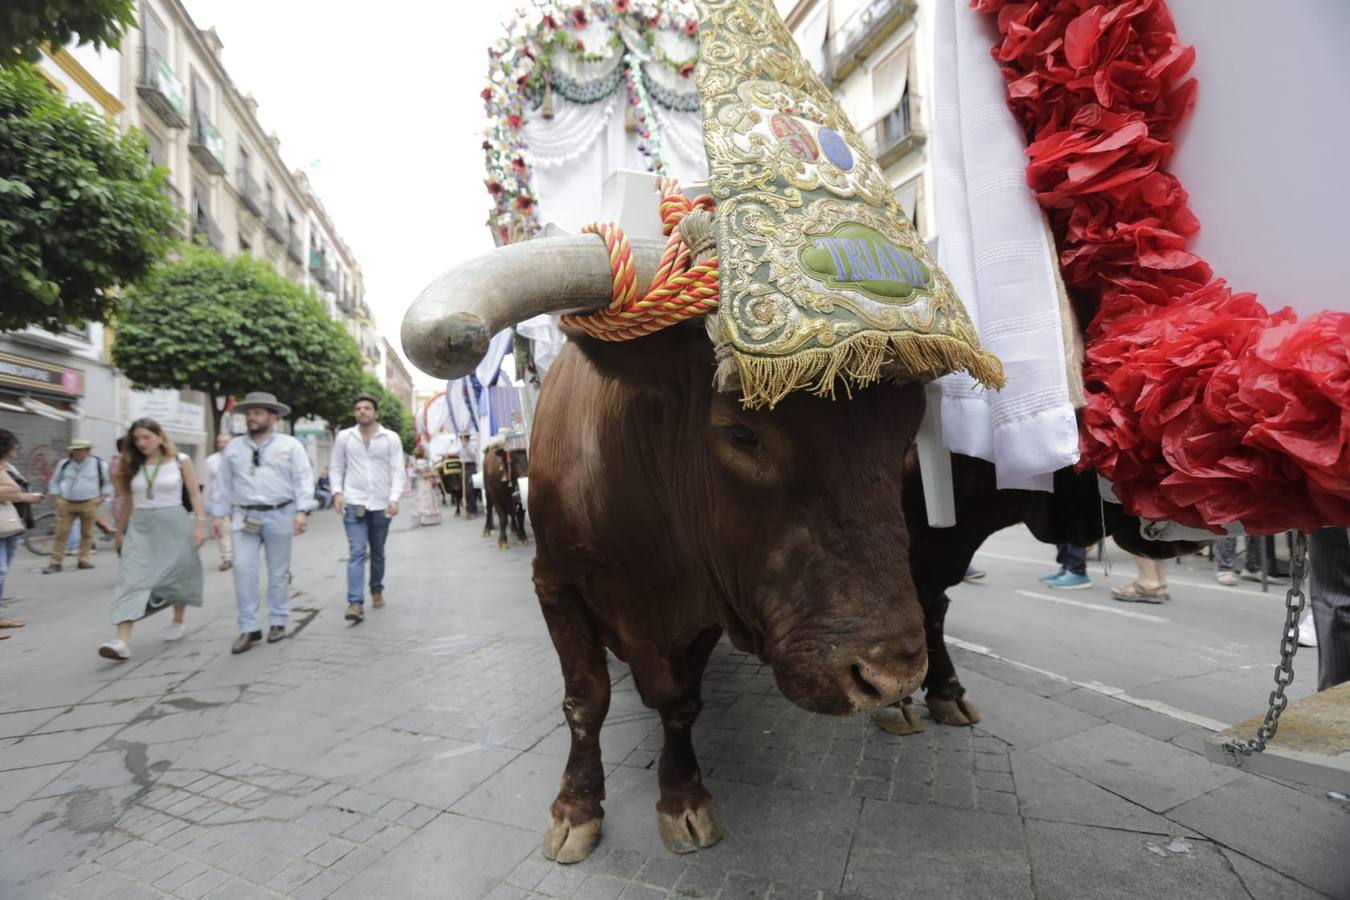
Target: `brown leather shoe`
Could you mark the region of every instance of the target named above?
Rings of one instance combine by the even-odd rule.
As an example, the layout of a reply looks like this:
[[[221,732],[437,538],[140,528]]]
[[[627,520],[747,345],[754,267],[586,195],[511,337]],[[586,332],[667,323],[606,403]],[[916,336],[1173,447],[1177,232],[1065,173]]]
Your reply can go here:
[[[372,607],[378,609],[383,608],[385,604],[382,592],[372,592],[372,598],[371,603]]]
[[[232,560],[225,560],[220,563],[219,570],[223,572],[232,569],[233,565]]]
[[[348,603],[347,610],[345,616],[346,620],[355,624],[363,621],[364,617],[364,612],[362,604],[356,603]]]
[[[286,631],[285,626],[280,626],[274,625],[269,628],[267,636],[267,643],[274,643],[286,638]]]
[[[82,570],[91,570],[95,568],[94,564],[90,562],[79,562],[77,565],[77,569]]]
[[[261,631],[252,631],[254,632],[241,633],[232,646],[232,654],[239,654],[245,652],[250,649],[253,644],[261,640],[263,636]]]

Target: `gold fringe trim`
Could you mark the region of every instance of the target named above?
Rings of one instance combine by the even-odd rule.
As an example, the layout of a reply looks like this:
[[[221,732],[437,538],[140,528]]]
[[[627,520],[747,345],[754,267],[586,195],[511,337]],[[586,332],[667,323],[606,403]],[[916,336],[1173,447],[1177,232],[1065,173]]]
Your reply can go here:
[[[845,392],[851,397],[853,387],[862,388],[880,381],[883,368],[894,362],[911,377],[932,379],[962,369],[987,388],[1001,389],[1005,383],[1003,367],[996,356],[948,335],[922,335],[911,332],[893,333],[866,331],[847,337],[834,347],[803,350],[786,357],[759,357],[732,351],[738,369],[743,403],[748,408],[773,407],[793,391],[806,390],[817,396],[835,398],[838,383],[842,382]]]

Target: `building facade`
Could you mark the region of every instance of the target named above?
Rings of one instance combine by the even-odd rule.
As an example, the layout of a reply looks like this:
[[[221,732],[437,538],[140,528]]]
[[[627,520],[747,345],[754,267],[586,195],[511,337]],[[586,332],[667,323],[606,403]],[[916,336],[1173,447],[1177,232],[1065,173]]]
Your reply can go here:
[[[931,96],[933,21],[931,5],[908,0],[779,0],[778,7],[804,56],[835,95],[863,141],[882,168],[906,215],[925,239],[936,233],[927,140],[931,116],[923,98]]]
[[[412,375],[388,339],[382,337],[381,340],[384,363],[381,379],[384,385],[410,412],[413,408],[414,394],[414,384]]]
[[[361,288],[359,268],[325,213],[326,245],[341,249],[343,278],[325,292],[324,266],[314,267],[311,208],[323,209],[304,176],[284,164],[277,135],[259,124],[256,99],[237,90],[221,60],[222,42],[213,29],[199,29],[180,0],[138,0],[135,27],[126,33],[118,50],[73,46],[44,54],[37,67],[41,75],[72,102],[88,102],[123,128],[136,128],[145,135],[151,160],[168,170],[168,192],[185,217],[182,239],[201,242],[227,257],[247,253],[272,265],[278,273],[316,292],[363,345],[368,371],[378,370],[379,347]],[[39,475],[44,460],[61,455],[71,437],[91,438],[99,455],[112,456],[116,438],[133,419],[148,415],[161,422],[179,447],[199,460],[208,452],[208,402],[200,393],[184,390],[137,391],[110,366],[111,336],[102,325],[92,324],[83,330],[52,334],[37,330],[0,336],[0,427],[13,429],[36,456],[28,470]]]

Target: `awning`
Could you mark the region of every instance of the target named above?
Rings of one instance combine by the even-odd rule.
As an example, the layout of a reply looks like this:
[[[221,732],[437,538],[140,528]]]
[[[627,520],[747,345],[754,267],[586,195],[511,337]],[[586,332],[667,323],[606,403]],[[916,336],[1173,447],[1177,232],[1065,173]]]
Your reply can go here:
[[[28,397],[22,397],[20,402],[27,411],[38,415],[57,420],[76,421],[80,420],[82,416],[77,408],[73,411],[66,410],[44,401]]]

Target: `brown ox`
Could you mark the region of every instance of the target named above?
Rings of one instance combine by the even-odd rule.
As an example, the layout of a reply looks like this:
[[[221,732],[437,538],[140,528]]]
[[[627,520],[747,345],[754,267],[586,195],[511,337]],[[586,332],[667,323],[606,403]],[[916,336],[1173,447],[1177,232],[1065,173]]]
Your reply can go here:
[[[923,413],[923,391],[917,383],[883,383],[834,401],[795,393],[771,411],[742,409],[737,395],[713,390],[714,351],[701,323],[693,323],[615,345],[575,336],[549,370],[538,405],[531,441],[530,515],[536,538],[534,585],[562,667],[571,749],[544,842],[545,855],[566,863],[586,858],[600,837],[604,791],[599,735],[611,697],[605,649],[630,664],[641,699],[661,715],[665,738],[659,762],[658,824],[665,846],[679,853],[713,845],[722,835],[693,750],[691,728],[700,709],[700,682],[708,657],[721,635],[767,662],[785,696],[809,711],[840,715],[892,705],[920,686],[926,670],[923,619],[909,571],[903,502],[905,457]],[[403,321],[404,348],[424,370],[450,378],[474,368],[494,332],[541,312],[604,306],[612,291],[607,253],[595,237],[562,237],[506,246],[454,269],[425,290]],[[638,283],[649,283],[664,244],[634,239]]]
[[[522,477],[528,477],[527,458],[524,450],[508,451],[500,446],[485,451],[483,466],[483,480],[486,510],[486,521],[483,536],[490,536],[494,529],[493,514],[495,509],[500,521],[499,549],[506,549],[508,545],[507,530],[509,526],[521,544],[529,543],[524,527],[525,513],[520,501],[518,480]]]

